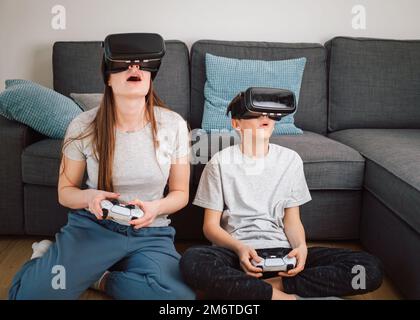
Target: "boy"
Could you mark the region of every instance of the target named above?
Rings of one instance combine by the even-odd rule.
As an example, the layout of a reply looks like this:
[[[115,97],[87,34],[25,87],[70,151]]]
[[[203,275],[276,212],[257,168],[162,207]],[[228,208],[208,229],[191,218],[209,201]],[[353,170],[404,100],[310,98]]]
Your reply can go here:
[[[180,262],[181,271],[186,282],[194,289],[203,292],[206,297],[216,299],[271,299],[294,300],[301,297],[340,296],[365,293],[377,289],[382,283],[382,268],[379,260],[367,253],[344,249],[315,247],[307,248],[304,229],[300,219],[299,206],[312,200],[304,175],[302,159],[294,150],[268,143],[276,121],[260,114],[250,119],[249,112],[246,118],[240,108],[245,95],[241,94],[232,101],[228,108],[232,115],[231,126],[240,132],[241,143],[224,149],[213,156],[204,169],[193,205],[205,207],[203,231],[208,240],[212,242],[214,246],[198,246],[187,249]],[[259,262],[262,257],[273,255],[295,257],[297,261],[296,266],[287,272],[280,272],[271,277],[253,265],[252,260]],[[363,266],[366,276],[364,288],[353,288],[352,280],[355,275],[352,270],[355,265]]]

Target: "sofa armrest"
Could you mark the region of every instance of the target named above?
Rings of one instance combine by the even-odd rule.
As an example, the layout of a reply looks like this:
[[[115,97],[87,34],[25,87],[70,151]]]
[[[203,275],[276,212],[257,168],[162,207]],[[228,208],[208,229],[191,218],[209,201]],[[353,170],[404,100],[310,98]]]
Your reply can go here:
[[[24,234],[24,210],[22,173],[21,162],[22,151],[29,145],[44,138],[42,134],[36,132],[25,125],[8,119],[0,115],[0,192],[3,200],[0,203],[0,234]]]

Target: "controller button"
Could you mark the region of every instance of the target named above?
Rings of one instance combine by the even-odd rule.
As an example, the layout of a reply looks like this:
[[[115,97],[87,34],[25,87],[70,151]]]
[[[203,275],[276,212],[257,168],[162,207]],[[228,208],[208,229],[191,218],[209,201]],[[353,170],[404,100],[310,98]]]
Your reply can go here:
[[[104,220],[105,219],[108,217],[108,213],[109,213],[108,209],[103,208],[102,211]]]

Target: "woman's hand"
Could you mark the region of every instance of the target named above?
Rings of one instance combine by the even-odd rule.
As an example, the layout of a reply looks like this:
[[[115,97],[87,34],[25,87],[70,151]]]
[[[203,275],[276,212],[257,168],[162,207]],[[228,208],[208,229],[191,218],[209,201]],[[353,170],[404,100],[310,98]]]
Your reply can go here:
[[[129,202],[128,204],[136,205],[137,206],[144,212],[144,216],[140,218],[133,220],[129,222],[134,228],[135,229],[140,229],[140,228],[149,226],[156,218],[160,213],[160,211],[159,200],[151,201],[140,201],[139,199],[135,199],[135,200]]]
[[[100,190],[90,189],[86,189],[88,190],[84,190],[86,194],[86,201],[88,204],[88,210],[97,217],[97,219],[101,220],[103,219],[103,215],[102,210],[100,203],[102,200],[109,199],[117,199],[121,195],[118,193],[108,192]]]
[[[279,272],[278,274],[281,276],[287,277],[291,277],[295,276],[303,270],[306,262],[307,254],[307,248],[306,244],[297,247],[292,250],[288,255],[289,258],[294,257],[296,258],[297,262],[296,267],[286,272]]]
[[[258,278],[262,276],[262,269],[256,267],[252,265],[251,260],[255,260],[256,262],[260,262],[261,260],[261,256],[260,258],[255,250],[255,249],[245,245],[241,245],[236,251],[237,255],[238,255],[241,267],[244,271],[244,272],[250,276]]]

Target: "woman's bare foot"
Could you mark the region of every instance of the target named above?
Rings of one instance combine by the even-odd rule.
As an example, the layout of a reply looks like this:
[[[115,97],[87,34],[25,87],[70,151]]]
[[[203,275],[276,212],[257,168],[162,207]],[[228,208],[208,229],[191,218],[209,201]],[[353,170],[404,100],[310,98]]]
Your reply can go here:
[[[110,273],[109,271],[105,271],[103,275],[94,283],[89,287],[92,288],[92,289],[100,291],[105,292],[105,288],[106,282]]]
[[[108,272],[105,272],[99,284],[100,291],[105,292],[105,288],[107,280],[110,274],[110,272],[106,271]]]

